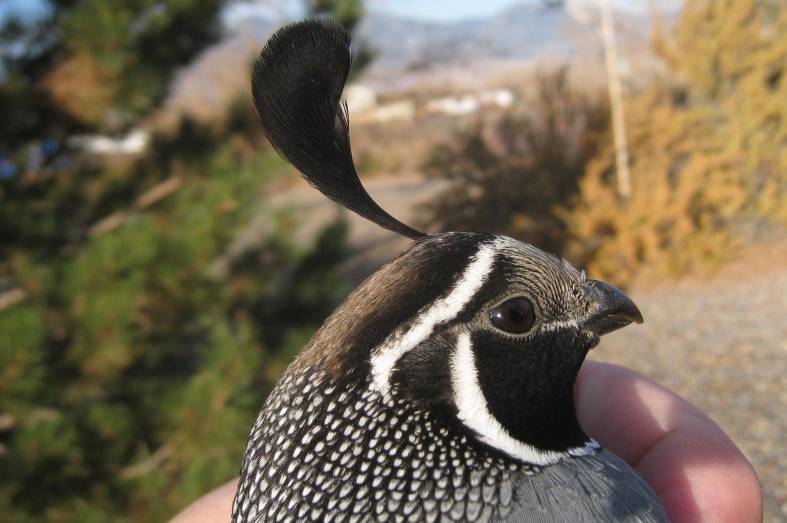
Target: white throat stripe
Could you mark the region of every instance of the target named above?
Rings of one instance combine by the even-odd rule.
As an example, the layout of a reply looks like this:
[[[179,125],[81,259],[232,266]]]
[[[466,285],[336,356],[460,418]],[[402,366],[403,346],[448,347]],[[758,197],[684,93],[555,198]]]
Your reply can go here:
[[[372,354],[371,361],[373,385],[386,399],[390,399],[390,376],[397,362],[401,356],[425,340],[433,331],[436,325],[453,319],[482,286],[492,267],[497,250],[496,242],[481,246],[461,277],[447,296],[434,302],[430,307],[421,311],[410,328],[404,332],[400,329],[394,330]]]
[[[460,421],[477,434],[479,440],[507,454],[513,458],[527,463],[544,466],[554,464],[568,457],[590,454],[599,448],[598,443],[592,440],[584,446],[573,448],[563,452],[540,450],[513,437],[490,412],[487,402],[479,383],[470,334],[464,331],[457,337],[457,346],[451,364],[451,378]]]

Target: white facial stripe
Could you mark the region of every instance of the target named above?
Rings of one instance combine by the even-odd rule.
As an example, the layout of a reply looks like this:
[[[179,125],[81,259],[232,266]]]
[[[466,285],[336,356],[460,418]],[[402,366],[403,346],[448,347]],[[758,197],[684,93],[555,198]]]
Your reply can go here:
[[[546,332],[559,330],[565,328],[575,328],[579,326],[578,321],[574,320],[563,320],[561,321],[556,321],[548,323],[543,324],[540,328],[541,332]]]
[[[431,307],[422,311],[408,330],[404,332],[397,328],[372,354],[371,361],[373,385],[385,398],[389,399],[390,376],[397,362],[401,356],[422,342],[432,333],[435,326],[454,318],[481,287],[492,267],[498,247],[496,243],[482,245],[463,274],[450,293],[445,298],[437,300]]]
[[[457,346],[451,364],[451,376],[459,419],[469,428],[477,433],[479,440],[517,459],[527,463],[544,466],[556,463],[570,456],[578,456],[591,454],[600,446],[593,440],[581,447],[572,448],[564,452],[541,450],[513,438],[510,434],[490,412],[485,397],[478,381],[478,376],[469,333],[463,332],[457,337]]]

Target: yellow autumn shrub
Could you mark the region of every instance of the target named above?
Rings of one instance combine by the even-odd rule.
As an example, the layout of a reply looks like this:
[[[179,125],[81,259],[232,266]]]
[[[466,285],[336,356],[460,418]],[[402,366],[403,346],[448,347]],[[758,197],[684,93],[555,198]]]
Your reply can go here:
[[[706,270],[734,256],[736,244],[752,239],[739,233],[748,225],[787,224],[787,81],[784,77],[787,61],[787,8],[776,2],[751,0],[689,1],[671,38],[657,39],[657,47],[674,73],[668,83],[653,85],[627,100],[626,120],[631,159],[632,195],[627,201],[617,195],[614,174],[614,151],[608,146],[589,162],[575,206],[566,213],[573,239],[567,253],[597,275],[625,284],[644,272],[654,277]]]

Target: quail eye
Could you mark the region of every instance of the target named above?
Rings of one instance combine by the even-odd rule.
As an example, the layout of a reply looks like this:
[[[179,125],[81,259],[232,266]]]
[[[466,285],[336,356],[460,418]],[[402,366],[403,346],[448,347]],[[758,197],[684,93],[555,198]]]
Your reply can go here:
[[[528,299],[521,297],[517,297],[508,300],[497,306],[490,311],[489,316],[491,323],[499,329],[510,333],[521,334],[530,330],[535,322],[535,315],[533,305]]]

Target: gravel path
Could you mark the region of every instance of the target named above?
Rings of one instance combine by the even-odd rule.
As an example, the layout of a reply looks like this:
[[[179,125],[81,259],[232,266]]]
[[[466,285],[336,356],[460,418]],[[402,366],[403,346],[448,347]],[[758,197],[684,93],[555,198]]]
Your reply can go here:
[[[674,390],[711,415],[744,452],[759,473],[765,496],[765,522],[787,522],[787,448],[784,441],[787,434],[787,272],[783,270],[743,278],[719,276],[716,281],[699,286],[657,290],[645,294],[631,293],[647,320],[640,328],[628,328],[608,336],[592,354],[595,359],[621,364],[637,370]]]

